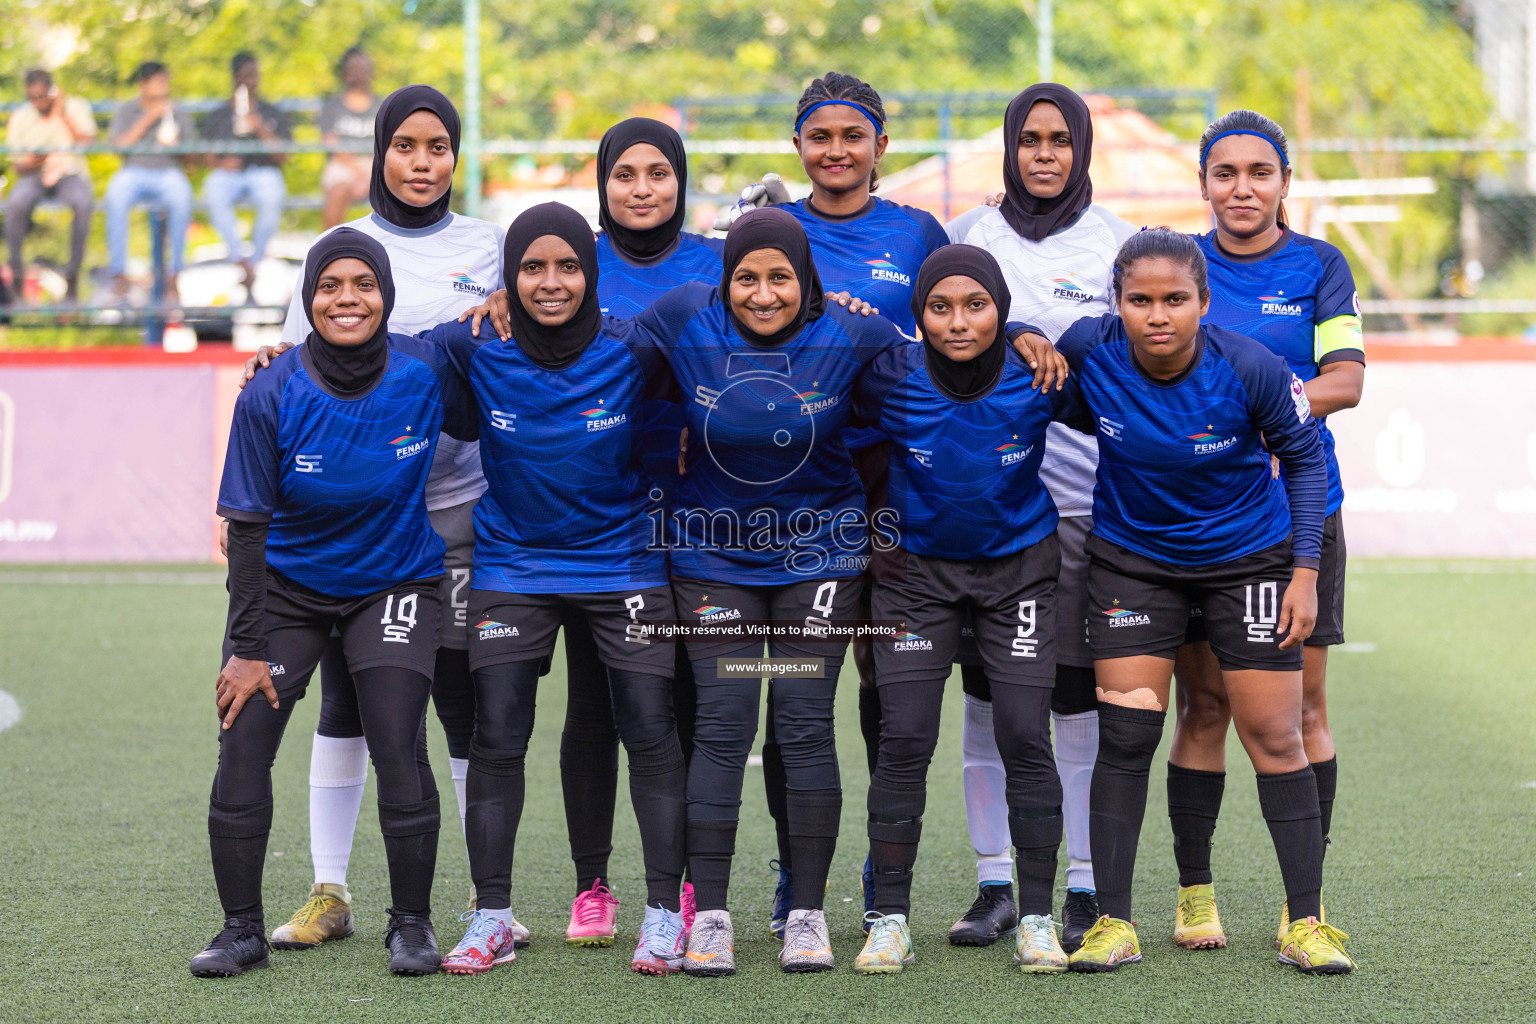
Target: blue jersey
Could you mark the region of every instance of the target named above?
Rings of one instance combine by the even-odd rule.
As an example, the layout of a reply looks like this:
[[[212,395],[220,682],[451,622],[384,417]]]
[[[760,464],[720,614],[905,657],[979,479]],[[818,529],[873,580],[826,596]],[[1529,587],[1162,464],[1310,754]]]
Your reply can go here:
[[[835,305],[791,339],[772,347],[749,343],[737,333],[715,287],[701,283],[672,290],[633,323],[664,349],[681,390],[689,436],[687,473],[679,480],[667,529],[673,575],[747,585],[772,585],[814,578],[858,576],[867,562],[867,524],[863,490],[841,434],[849,416],[854,383],[873,358],[906,340],[888,320],[854,315]]]
[[[665,259],[651,265],[639,266],[628,263],[615,253],[607,235],[599,234],[596,240],[599,267],[598,294],[603,313],[622,319],[633,319],[673,287],[697,281],[718,284],[723,274],[722,257],[723,239],[711,239],[688,233],[681,233],[677,247]],[[643,417],[643,462],[645,470],[664,492],[669,493],[676,481],[680,430],[683,426],[682,409],[676,402],[657,401],[648,404]]]
[[[343,399],[325,388],[309,360],[307,344],[284,353],[247,385],[237,399],[218,501],[219,514],[231,519],[269,523],[266,563],[284,576],[316,592],[333,597],[363,596],[405,582],[443,574],[444,545],[429,525],[424,490],[440,430],[465,440],[474,438],[473,420],[457,377],[441,352],[411,337],[389,335],[390,357],[382,380],[364,396]]]
[[[1325,363],[1342,359],[1364,362],[1362,348],[1318,352],[1315,327],[1338,316],[1357,316],[1360,312],[1354,279],[1344,256],[1332,244],[1284,229],[1280,241],[1263,252],[1242,256],[1225,253],[1216,242],[1214,231],[1196,238],[1208,261],[1211,305],[1203,322],[1220,326],[1261,342],[1284,359],[1293,374],[1304,382],[1314,379]],[[1341,507],[1344,497],[1333,436],[1322,418],[1316,420],[1324,446],[1329,480],[1327,511],[1332,513]]]
[[[475,510],[474,588],[508,593],[606,593],[666,584],[668,577],[665,547],[653,541],[648,481],[641,467],[641,416],[644,401],[673,394],[674,385],[665,360],[628,323],[604,317],[602,329],[573,365],[556,371],[539,366],[512,340],[474,338],[468,324],[446,323],[423,336],[444,346],[472,389],[479,415],[481,458],[488,485]]]
[[[927,347],[912,341],[879,357],[859,381],[855,414],[876,423],[892,443],[888,508],[897,518],[890,526],[901,548],[920,555],[955,560],[998,558],[1028,548],[1056,530],[1057,510],[1039,475],[1047,425],[1054,419],[1061,391],[1043,395],[1032,387],[1033,373],[1010,347],[1000,379],[990,392],[970,400],[953,399],[940,391],[926,371]],[[876,540],[884,538],[887,524],[881,521]]]
[[[925,211],[873,197],[864,211],[850,217],[830,218],[811,210],[807,199],[781,207],[797,218],[807,234],[816,268],[827,291],[846,291],[875,307],[907,335],[916,337],[917,327],[911,312],[911,293],[923,263],[932,252],[950,242],[946,233],[934,217]],[[845,439],[851,448],[864,448],[883,439],[879,432],[855,426]]]
[[[1177,565],[1201,566],[1227,562],[1291,538],[1296,563],[1316,568],[1320,552],[1327,479],[1321,443],[1301,385],[1281,359],[1256,342],[1219,327],[1201,327],[1193,365],[1176,379],[1156,381],[1141,370],[1119,316],[1078,319],[1056,343],[1071,368],[1067,392],[1078,405],[1071,413],[1072,426],[1099,435],[1099,459],[1093,509],[1096,534],[1149,558]],[[1292,470],[1287,489],[1270,475],[1270,451]]]

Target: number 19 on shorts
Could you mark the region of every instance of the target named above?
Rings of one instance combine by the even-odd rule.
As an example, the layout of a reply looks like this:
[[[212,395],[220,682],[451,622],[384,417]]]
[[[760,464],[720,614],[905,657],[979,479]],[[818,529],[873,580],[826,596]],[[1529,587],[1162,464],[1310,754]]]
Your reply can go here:
[[[1247,625],[1248,642],[1273,643],[1280,605],[1277,582],[1271,581],[1245,585],[1245,612],[1244,621]]]

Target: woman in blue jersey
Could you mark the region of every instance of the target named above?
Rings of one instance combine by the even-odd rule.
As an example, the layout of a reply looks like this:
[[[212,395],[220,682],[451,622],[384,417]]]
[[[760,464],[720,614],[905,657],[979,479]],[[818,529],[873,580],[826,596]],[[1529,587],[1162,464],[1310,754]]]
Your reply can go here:
[[[1226,686],[1240,737],[1257,773],[1259,803],[1273,840],[1293,917],[1279,958],[1306,973],[1347,973],[1354,966],[1341,947],[1342,934],[1319,921],[1323,850],[1316,785],[1301,739],[1302,648],[1317,619],[1317,580],[1327,486],[1324,454],[1304,390],[1280,358],[1255,341],[1200,320],[1210,304],[1205,259],[1194,239],[1164,228],[1138,233],[1123,245],[1114,265],[1118,314],[1078,320],[1057,342],[1074,370],[1067,387],[1083,403],[1070,422],[1100,437],[1092,535],[1088,539],[1089,632],[1099,699],[1099,746],[1091,791],[1092,841],[1100,916],[1068,963],[1071,970],[1104,973],[1141,958],[1132,916],[1132,878],[1153,755],[1161,738],[1177,649],[1184,640],[1192,608],[1199,608]],[[1284,485],[1270,474],[1271,452],[1288,470]]]
[[[1324,417],[1359,404],[1365,377],[1360,314],[1354,280],[1342,253],[1328,242],[1294,232],[1284,221],[1282,205],[1290,180],[1286,137],[1279,124],[1252,110],[1235,110],[1209,125],[1200,142],[1202,195],[1210,202],[1216,228],[1197,239],[1209,265],[1211,305],[1204,321],[1252,337],[1280,355],[1303,384],[1325,448],[1329,486],[1318,586],[1319,622],[1304,646],[1302,729],[1307,758],[1315,776],[1326,845],[1336,789],[1337,761],[1327,717],[1325,685],[1329,646],[1344,643],[1343,612],[1346,551],[1341,516],[1343,494],[1334,442]],[[1188,948],[1219,948],[1227,942],[1215,905],[1209,850],[1224,790],[1226,735],[1232,712],[1199,618],[1191,619],[1190,643],[1181,651],[1177,675],[1177,722],[1168,765],[1168,801],[1180,878],[1174,940]],[[1283,909],[1278,935],[1284,937],[1290,917]]]
[[[389,866],[392,902],[386,940],[395,974],[436,973],[440,959],[429,914],[439,826],[437,786],[418,742],[434,671],[445,547],[429,523],[424,493],[440,431],[472,439],[454,372],[440,350],[387,330],[395,294],[389,258],[377,240],[343,227],[322,237],[309,253],[301,294],[311,331],[301,348],[281,356],[238,397],[217,508],[229,520],[230,612],[217,700],[224,727],[209,809],[209,842],[226,926],[190,966],[195,976],[228,976],[269,963],[260,890],[272,815],[271,768],[285,727],[334,629],[339,631],[347,668],[358,684],[359,714],[377,774],[380,822]]]
[[[476,689],[475,733],[470,751],[468,841],[478,903],[467,932],[443,963],[450,973],[477,974],[515,958],[509,903],[513,854],[524,800],[525,764],[541,667],[552,653],[560,623],[579,616],[598,650],[620,736],[628,750],[631,797],[639,824],[646,867],[647,905],[632,969],[659,975],[678,970],[686,931],[678,904],[684,860],[683,806],[686,777],[672,710],[671,679],[675,651],[654,629],[674,616],[665,549],[652,543],[648,480],[641,467],[641,423],[648,400],[670,397],[674,383],[663,357],[624,322],[602,317],[598,298],[599,266],[591,230],[575,210],[551,202],[524,211],[508,230],[504,262],[513,340],[478,343],[467,324],[447,324],[426,336],[446,346],[473,390],[480,419],[481,455],[489,486],[475,512],[476,547],[470,602],[470,658]]]
[[[395,91],[382,102],[376,119],[370,197],[372,212],[346,225],[376,239],[392,256],[397,300],[388,324],[396,333],[413,334],[454,318],[501,282],[502,230],[491,223],[452,213],[449,203],[460,138],[460,120],[451,100],[429,85],[410,85]],[[353,836],[367,774],[368,753],[357,708],[357,696],[338,643],[334,639],[321,663],[321,712],[312,747],[310,778],[310,840],[315,879],[307,901],[271,937],[276,948],[304,949],[352,932],[351,895],[346,883]],[[433,526],[446,545],[438,657],[433,676],[433,703],[446,735],[450,767],[462,825],[466,807],[465,784],[473,722],[473,692],[468,668],[466,623],[468,583],[473,545],[472,509],[485,487],[476,444],[443,437],[435,452],[425,498]],[[300,290],[296,289],[277,353],[303,341],[305,318]],[[247,379],[268,362],[263,351],[247,364]],[[513,928],[521,945],[528,941],[528,931],[519,923]]]
[[[1010,838],[1017,851],[1022,918],[1018,925],[1014,959],[1029,973],[1064,973],[1067,961],[1051,917],[1058,851],[1062,837],[1062,789],[1050,747],[1050,707],[1055,675],[1055,586],[1060,564],[1056,510],[1039,474],[1047,428],[1064,404],[1062,392],[1034,390],[1031,371],[1009,349],[1003,330],[1011,298],[998,263],[985,249],[953,244],[930,255],[919,274],[911,306],[922,326],[923,344],[903,346],[879,357],[861,379],[856,410],[878,424],[891,440],[889,508],[899,523],[900,547],[873,555],[875,621],[900,624],[900,634],[874,642],[882,719],[879,754],[869,791],[869,831],[875,895],[869,938],[855,962],[855,972],[896,974],[914,957],[909,925],[911,883],[925,809],[928,767],[937,743],[944,685],[968,622],[991,681],[996,733],[1008,764],[1006,785]]]
[[[916,333],[910,310],[913,284],[925,258],[949,240],[931,213],[878,198],[878,165],[888,144],[885,107],[875,88],[853,76],[831,71],[807,85],[797,104],[793,140],[812,189],[810,197],[781,207],[795,216],[806,232],[821,281],[831,293],[849,293],[870,304],[910,336]],[[793,893],[793,859],[788,845],[783,764],[771,718],[763,747],[765,788],[778,833],[780,878],[770,931],[780,937]],[[844,438],[858,469],[871,512],[883,504],[888,466],[882,434],[864,426],[847,429]],[[880,717],[871,644],[862,638],[853,643],[854,660],[860,675],[859,711],[868,767],[873,772]],[[867,860],[864,875],[865,910],[872,906],[873,890]],[[866,579],[860,609],[868,613],[869,585]]]
[[[1080,317],[1114,311],[1111,269],[1117,250],[1135,229],[1092,200],[1093,124],[1083,97],[1059,83],[1042,83],[1028,87],[1011,101],[1004,116],[1004,191],[999,206],[971,210],[947,226],[952,239],[985,248],[1000,262],[1011,296],[1010,320],[1034,323],[1056,338]],[[1062,945],[1071,953],[1098,916],[1089,835],[1088,797],[1099,736],[1093,673],[1084,627],[1087,610],[1085,541],[1092,526],[1092,490],[1097,444],[1058,423],[1048,430],[1041,474],[1058,510],[1062,568],[1057,587],[1056,683],[1052,703],[1054,750],[1064,795],[1068,890],[1062,906]],[[1012,867],[1004,765],[994,738],[990,682],[972,651],[963,648],[962,680],[966,696],[962,738],[963,779],[968,831],[977,856],[978,894],[972,906],[950,929],[949,940],[956,945],[989,945],[1014,926],[1018,915],[1011,889]]]
[[[604,315],[627,319],[638,315],[669,289],[692,281],[719,282],[721,242],[682,231],[686,222],[687,162],[682,140],[674,129],[651,118],[630,118],[607,130],[597,151],[600,232],[596,240],[596,294]],[[559,761],[572,858],[576,868],[576,894],[566,935],[568,942],[593,946],[611,943],[619,903],[608,885],[618,767],[618,743],[607,677],[585,621],[578,616],[565,623],[566,659],[569,693]],[[682,412],[677,402],[650,402],[643,416],[643,464],[663,508],[677,478]],[[694,696],[691,664],[678,643],[673,674],[673,702],[685,757],[691,745]],[[692,923],[692,886],[685,884],[681,901],[686,924]]]

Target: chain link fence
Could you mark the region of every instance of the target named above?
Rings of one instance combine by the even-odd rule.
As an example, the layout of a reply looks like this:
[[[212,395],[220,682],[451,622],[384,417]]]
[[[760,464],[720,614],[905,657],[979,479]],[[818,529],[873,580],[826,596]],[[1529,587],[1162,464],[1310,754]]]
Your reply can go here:
[[[690,202],[701,225],[747,182],[770,170],[805,185],[791,142],[794,103],[808,79],[832,69],[856,74],[880,90],[891,118],[879,194],[949,218],[1001,187],[1001,112],[1016,91],[1046,76],[1094,95],[1096,195],[1132,222],[1208,228],[1195,174],[1195,139],[1217,112],[1246,105],[1273,116],[1291,133],[1296,179],[1286,208],[1294,225],[1340,245],[1354,267],[1374,330],[1421,332],[1421,336],[1522,335],[1536,320],[1536,160],[1529,154],[1536,121],[1536,15],[1529,0],[1220,0],[697,0],[270,0],[246,3],[78,0],[66,5],[0,0],[0,96],[20,104],[27,67],[48,66],[66,92],[90,99],[102,119],[133,92],[129,74],[144,59],[169,63],[177,96],[202,100],[228,95],[230,57],[245,49],[262,59],[264,94],[297,102],[285,230],[306,239],[320,228],[314,200],[325,155],[312,114],[315,98],[337,90],[334,62],[348,46],[362,46],[374,59],[378,92],[415,80],[439,86],[466,110],[466,142],[455,203],[498,221],[552,195],[594,213],[596,142],[607,125],[632,113],[660,117],[680,127],[690,147]],[[34,249],[45,260],[63,258],[64,217],[43,217]],[[98,195],[120,159],[102,151],[89,159]]]

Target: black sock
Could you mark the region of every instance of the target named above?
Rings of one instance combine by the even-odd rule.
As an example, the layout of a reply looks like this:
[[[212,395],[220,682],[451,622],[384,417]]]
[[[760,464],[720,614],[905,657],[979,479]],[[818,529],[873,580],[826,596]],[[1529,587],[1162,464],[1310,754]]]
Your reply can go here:
[[[421,801],[407,804],[387,804],[381,801],[378,808],[389,871],[393,912],[425,916],[430,913],[431,895],[435,869],[440,823],[439,797],[435,790]]]
[[[1321,830],[1324,837],[1325,849],[1329,842],[1333,809],[1337,786],[1338,768],[1336,755],[1326,761],[1312,763],[1311,767],[1315,775],[1319,801]]]
[[[765,740],[762,750],[763,774],[767,806],[775,828],[779,861],[782,869],[793,872],[793,855],[789,832],[789,818],[786,804],[787,778],[779,745],[771,740]]]
[[[669,732],[663,739],[647,747],[628,750],[631,800],[640,831],[645,863],[648,905],[658,905],[674,913],[680,909],[679,897],[684,864],[686,771],[681,747],[674,732]]]
[[[216,884],[225,917],[239,917],[261,928],[264,924],[262,893],[263,870],[272,818],[272,799],[249,804],[231,804],[211,798],[208,820],[211,852]]]
[[[1178,867],[1180,886],[1207,885],[1213,881],[1210,865],[1212,840],[1223,797],[1226,773],[1185,768],[1169,762],[1167,777],[1168,811],[1174,839],[1174,855]]]
[[[600,878],[607,878],[612,845],[614,813],[618,780],[618,740],[616,732],[611,739],[590,739],[575,735],[568,729],[562,736],[560,754],[560,771],[571,854],[576,873],[578,893],[588,890]]]
[[[1137,845],[1145,811],[1151,763],[1162,734],[1166,712],[1125,707],[1100,701],[1098,706],[1100,739],[1090,790],[1090,839],[1100,913],[1127,921],[1131,918],[1131,894]]]
[[[794,909],[822,909],[830,866],[836,848],[842,805],[841,790],[830,789],[813,791],[787,791],[786,808],[789,821],[789,841],[795,866]]]
[[[871,781],[868,793],[868,829],[875,895],[875,908],[882,914],[910,914],[910,894],[913,871],[921,835],[922,821],[926,803],[926,784],[895,784],[876,778]]]
[[[737,829],[737,821],[688,820],[686,824],[686,841],[688,856],[688,873],[694,887],[697,911],[727,910],[728,887]]]
[[[1061,791],[1059,785],[1053,787],[1031,787],[1046,790],[1054,787],[1055,806],[1017,806],[1011,792],[1008,818],[1011,837],[1016,853],[1016,866],[1019,884],[1018,901],[1020,915],[1050,915],[1052,911],[1059,848],[1062,841],[1064,820],[1060,803]]]
[[[1317,786],[1312,767],[1288,773],[1257,776],[1259,801],[1274,844],[1287,895],[1289,913],[1292,921],[1320,916],[1320,892],[1322,881],[1323,846],[1317,797]]]
[[[860,727],[865,746],[867,763],[869,774],[873,777],[876,765],[880,740],[881,707],[878,688],[873,685],[860,687],[858,692]]]
[[[466,837],[478,908],[500,910],[510,908],[510,881],[516,837],[525,800],[525,769],[526,747],[498,748],[483,746],[478,738],[471,744],[466,787],[467,804]]]

